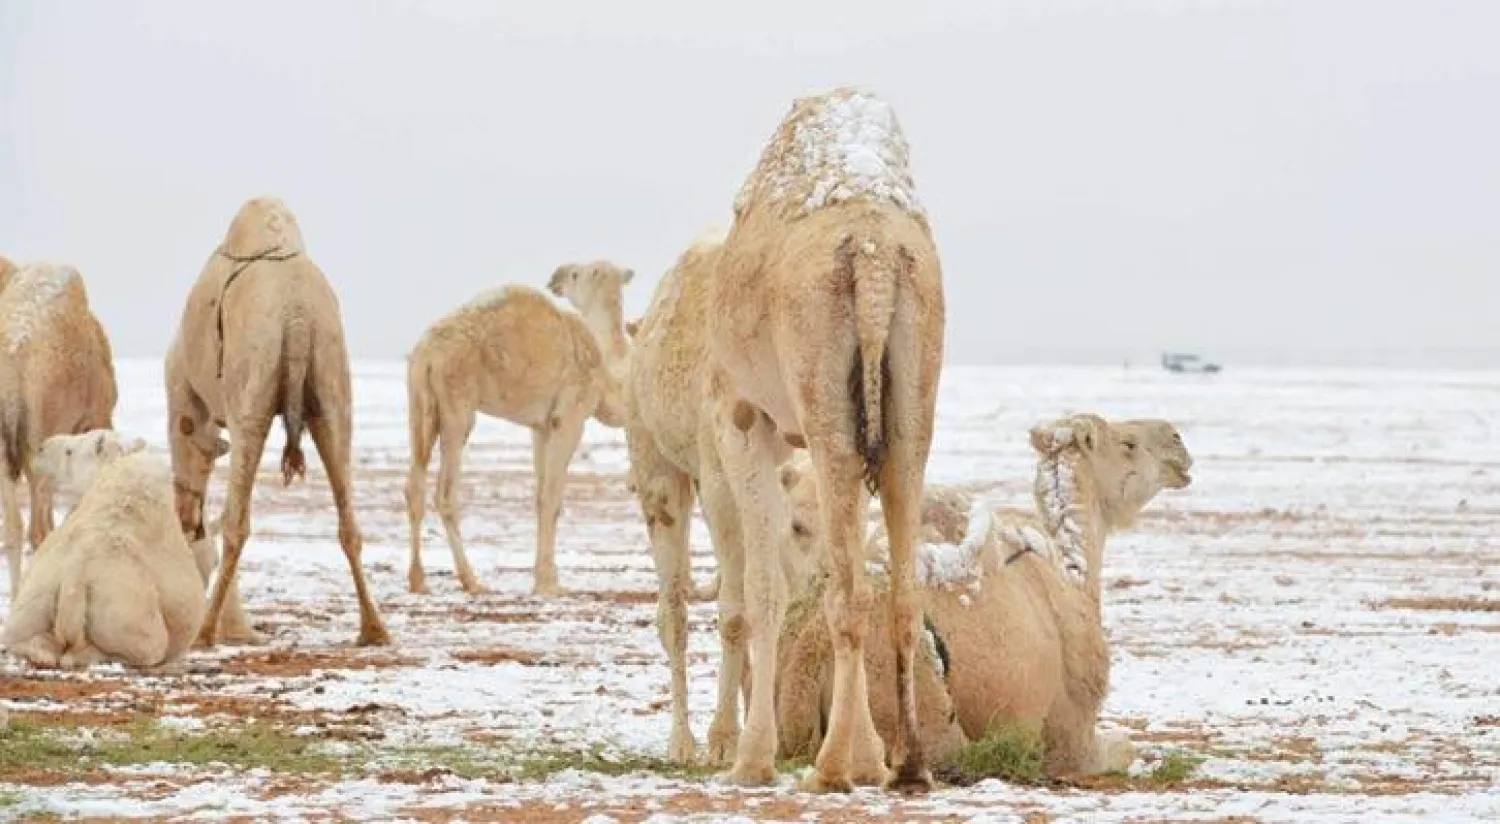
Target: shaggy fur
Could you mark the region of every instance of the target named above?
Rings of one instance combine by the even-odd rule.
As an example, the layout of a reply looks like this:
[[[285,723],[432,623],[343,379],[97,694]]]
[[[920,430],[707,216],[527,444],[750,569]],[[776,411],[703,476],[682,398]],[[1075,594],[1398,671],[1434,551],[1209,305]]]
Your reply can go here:
[[[912,667],[919,632],[911,571],[942,360],[945,308],[938,255],[908,172],[906,141],[889,105],[854,88],[798,99],[775,132],[737,200],[735,220],[722,251],[708,296],[709,389],[716,446],[740,516],[744,553],[721,565],[723,596],[743,607],[752,681],[747,722],[729,779],[745,785],[773,782],[777,742],[773,681],[779,632],[789,595],[777,563],[788,516],[779,499],[776,469],[792,446],[806,445],[821,496],[819,522],[827,542],[829,576],[822,609],[835,638],[834,689],[829,726],[806,789],[847,791],[855,784],[885,783],[902,792],[925,792],[932,784],[918,731]],[[893,779],[886,770],[886,752],[871,720],[863,652],[874,600],[863,564],[868,486],[879,493],[892,540],[894,596],[889,603],[899,666],[896,698],[905,729],[892,751]]]
[[[4,512],[4,542],[8,556],[12,597],[17,593],[22,577],[22,527],[18,485],[23,473],[29,482],[31,505],[30,544],[37,550],[54,526],[51,489],[33,476],[30,457],[44,439],[50,436],[110,427],[118,393],[109,341],[103,328],[91,310],[82,276],[72,266],[34,262],[13,273],[0,295],[0,448],[0,496]]]
[[[259,197],[242,204],[221,244],[209,257],[183,308],[180,324],[166,356],[167,417],[178,517],[184,532],[194,539],[204,535],[204,499],[223,427],[230,432],[230,474],[223,517],[224,553],[199,641],[209,647],[215,643],[226,596],[237,592],[236,573],[241,553],[250,533],[250,502],[255,476],[274,417],[280,416],[287,431],[281,463],[284,484],[306,472],[301,443],[304,427],[310,432],[328,478],[339,522],[339,541],[347,561],[360,606],[359,645],[389,645],[390,638],[371,595],[361,565],[362,537],[355,515],[351,486],[352,393],[348,357],[337,296],[322,271],[309,259],[295,215],[276,197]],[[225,639],[254,643],[260,638],[248,625],[224,627]]]
[[[428,327],[407,360],[411,462],[405,493],[410,532],[409,590],[427,592],[420,550],[427,470],[435,442],[442,440],[436,504],[463,588],[472,595],[484,592],[469,564],[462,544],[459,480],[463,450],[479,413],[508,420],[532,429],[538,539],[532,591],[545,596],[560,593],[555,557],[556,532],[568,467],[590,416],[615,429],[625,424],[620,388],[629,359],[622,322],[621,292],[634,273],[605,261],[559,266],[549,281],[548,290],[577,306],[579,313],[562,310],[538,290],[522,285],[506,286],[482,293]]]
[[[169,468],[164,460],[137,450],[101,464],[74,512],[48,536],[26,577],[5,624],[3,642],[8,651],[42,667],[84,667],[103,661],[116,661],[136,667],[159,667],[180,660],[191,644],[205,616],[204,586],[212,560],[211,540],[207,535],[190,548],[177,521]]]
[[[918,661],[919,723],[925,743],[939,758],[998,723],[1041,729],[1047,748],[1049,773],[1059,775],[1126,769],[1134,751],[1122,736],[1094,731],[1107,686],[1109,659],[1101,618],[1101,566],[1106,535],[1127,527],[1162,488],[1187,488],[1192,459],[1174,426],[1162,420],[1138,420],[1109,423],[1094,415],[1076,415],[1030,431],[1038,457],[1035,517],[1004,517],[961,491],[936,489],[929,492],[924,526],[931,542],[918,560],[930,644]],[[817,746],[824,730],[832,676],[826,662],[832,648],[826,626],[811,617],[815,592],[799,599],[783,631],[786,647],[779,669],[778,717],[785,756]],[[878,641],[866,647],[866,662],[872,681],[871,703],[877,729],[888,742],[897,734],[896,712],[888,697],[896,675],[890,647]],[[1081,579],[1072,575],[1067,544],[1076,533],[1083,562]],[[799,511],[815,510],[815,489],[793,494]],[[872,639],[887,639],[890,625],[877,619],[871,622]],[[871,556],[884,555],[883,535],[871,540]],[[947,654],[946,666],[939,667],[938,643]]]
[[[626,436],[630,458],[630,487],[637,496],[646,523],[658,579],[657,630],[670,662],[673,721],[667,757],[684,764],[697,759],[697,746],[687,716],[687,602],[695,596],[690,572],[689,529],[695,499],[700,502],[720,569],[735,570],[725,559],[743,556],[739,515],[716,451],[705,384],[707,296],[724,239],[723,230],[708,230],[693,241],[658,284],[649,307],[634,334],[626,392]],[[721,652],[716,710],[708,734],[707,761],[718,764],[733,758],[739,737],[739,701],[745,677],[746,634],[743,601],[728,598],[719,576],[696,597],[718,599]],[[790,549],[783,557],[786,574],[795,581],[812,574],[811,547]]]

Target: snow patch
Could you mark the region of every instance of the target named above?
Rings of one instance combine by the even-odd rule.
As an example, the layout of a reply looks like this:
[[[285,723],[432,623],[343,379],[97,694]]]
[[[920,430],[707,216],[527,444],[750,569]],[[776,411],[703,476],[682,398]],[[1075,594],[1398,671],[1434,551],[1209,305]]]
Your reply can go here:
[[[3,325],[9,354],[15,355],[24,343],[48,320],[54,303],[74,280],[80,277],[76,269],[70,265],[41,262],[26,265],[13,278],[4,293],[10,298],[7,307],[9,311],[0,321]]]
[[[837,90],[821,96],[799,99],[766,149],[757,167],[736,198],[735,209],[738,214],[755,198],[775,203],[801,196],[800,214],[809,214],[856,198],[891,203],[912,214],[923,214],[909,167],[909,147],[891,105],[870,93],[857,90]],[[785,131],[786,121],[793,121],[790,136]]]
[[[982,575],[978,557],[989,539],[993,525],[993,515],[987,503],[981,499],[976,499],[970,508],[968,525],[963,539],[957,543],[925,544],[919,549],[916,576],[919,586],[951,588],[963,584],[970,590],[978,592]]]

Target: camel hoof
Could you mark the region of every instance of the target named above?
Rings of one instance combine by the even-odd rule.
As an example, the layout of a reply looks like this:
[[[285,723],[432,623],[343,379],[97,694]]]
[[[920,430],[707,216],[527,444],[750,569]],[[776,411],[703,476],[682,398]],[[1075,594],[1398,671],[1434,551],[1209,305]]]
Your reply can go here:
[[[485,586],[477,582],[464,583],[463,588],[467,595],[476,597],[484,595],[489,592]]]
[[[891,771],[882,763],[876,762],[871,767],[857,768],[853,771],[851,780],[854,785],[861,786],[883,787],[889,782],[892,775]]]
[[[264,635],[248,627],[237,627],[233,628],[221,629],[221,641],[227,644],[252,646],[266,644],[266,639]]]
[[[216,644],[216,634],[212,629],[205,627],[198,635],[193,643],[192,647],[196,649],[213,649]]]
[[[382,626],[370,627],[366,626],[362,628],[355,645],[362,647],[371,646],[388,646],[393,643],[387,630]]]
[[[696,743],[689,731],[674,732],[669,742],[667,756],[669,761],[685,765],[692,764],[696,757]]]
[[[909,796],[916,795],[924,795],[932,791],[934,784],[930,771],[924,768],[916,769],[907,769],[904,765],[885,785],[885,790]]]
[[[544,583],[540,582],[534,585],[532,592],[533,597],[555,597],[563,595],[565,591],[556,581]]]
[[[847,777],[830,777],[823,774],[816,767],[798,782],[798,789],[805,792],[816,793],[851,793],[854,788],[853,782]]]
[[[408,592],[414,594],[428,594],[429,591],[425,581],[425,575],[417,574],[409,576]]]
[[[716,765],[730,765],[734,759],[738,748],[738,729],[726,731],[710,728],[707,751],[707,762]]]
[[[740,787],[761,787],[773,785],[776,777],[774,765],[770,764],[753,765],[737,764],[727,772],[720,774],[719,778],[721,782]]]

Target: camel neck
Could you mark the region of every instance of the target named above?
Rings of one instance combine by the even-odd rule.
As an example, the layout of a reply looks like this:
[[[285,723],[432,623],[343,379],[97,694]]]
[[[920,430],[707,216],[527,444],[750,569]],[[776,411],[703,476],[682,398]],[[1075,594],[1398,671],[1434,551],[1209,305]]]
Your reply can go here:
[[[582,319],[599,344],[603,357],[611,364],[616,364],[624,360],[628,351],[628,346],[623,327],[623,313],[619,295],[612,295],[602,299],[586,311],[581,312]]]
[[[1103,543],[1107,532],[1106,520],[1091,479],[1086,472],[1080,470],[1078,457],[1070,452],[1065,452],[1045,458],[1038,464],[1035,488],[1036,504],[1048,534],[1059,553],[1059,561],[1069,579],[1097,597],[1100,591]]]

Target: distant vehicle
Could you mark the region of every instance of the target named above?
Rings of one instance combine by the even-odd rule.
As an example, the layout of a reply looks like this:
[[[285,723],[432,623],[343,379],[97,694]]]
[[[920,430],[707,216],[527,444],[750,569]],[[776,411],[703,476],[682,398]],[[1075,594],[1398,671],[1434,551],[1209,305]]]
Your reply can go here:
[[[1161,364],[1164,369],[1170,372],[1181,373],[1217,373],[1222,370],[1219,364],[1204,360],[1199,355],[1188,353],[1161,353]]]

